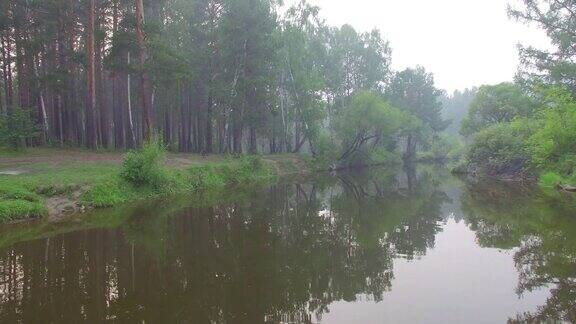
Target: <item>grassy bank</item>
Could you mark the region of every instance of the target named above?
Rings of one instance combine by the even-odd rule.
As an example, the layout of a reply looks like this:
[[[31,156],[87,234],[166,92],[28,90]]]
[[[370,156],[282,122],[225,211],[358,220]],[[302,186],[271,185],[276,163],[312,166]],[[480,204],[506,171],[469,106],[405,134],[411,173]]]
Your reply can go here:
[[[294,166],[300,158],[293,156],[275,157],[271,158],[254,156],[237,158],[221,156],[207,158],[190,155],[164,156],[161,151],[155,153],[156,162],[149,163],[147,153],[141,151],[127,154],[123,161],[116,153],[94,155],[93,153],[86,159],[81,152],[32,152],[0,157],[0,171],[15,170],[23,173],[16,175],[0,175],[0,224],[25,219],[45,217],[57,218],[64,214],[82,211],[86,209],[116,206],[138,200],[186,192],[194,192],[211,190],[239,184],[264,183],[272,182],[282,174],[302,170],[302,165]]]

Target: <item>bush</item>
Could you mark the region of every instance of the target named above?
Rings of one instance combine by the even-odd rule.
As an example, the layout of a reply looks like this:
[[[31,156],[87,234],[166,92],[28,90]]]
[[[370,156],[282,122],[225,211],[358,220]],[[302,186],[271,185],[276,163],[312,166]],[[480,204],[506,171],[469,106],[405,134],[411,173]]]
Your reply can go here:
[[[314,155],[312,163],[312,169],[319,170],[325,170],[330,168],[331,164],[338,160],[338,149],[336,145],[335,146],[327,132],[321,132],[313,142],[314,151]]]
[[[576,154],[574,150],[576,149],[576,102],[570,96],[558,91],[551,91],[547,98],[552,101],[549,108],[542,111],[538,117],[538,128],[529,140],[529,149],[535,166],[543,170],[553,170],[565,175],[571,175],[576,169]]]
[[[260,157],[256,156],[250,156],[237,159],[220,164],[205,166],[194,166],[189,169],[189,179],[192,189],[210,189],[217,188],[232,184],[242,184],[251,183],[269,180],[276,174],[266,166]]]
[[[148,186],[157,190],[162,189],[167,186],[170,181],[170,177],[168,171],[164,165],[166,151],[159,142],[151,142],[144,145],[142,149],[128,152],[125,156],[120,176],[128,182],[138,187]]]
[[[556,188],[556,186],[560,184],[565,183],[566,180],[560,175],[556,173],[552,172],[546,172],[540,176],[539,181],[540,186],[546,188]]]
[[[38,129],[35,124],[31,113],[29,109],[19,108],[14,108],[10,115],[0,115],[0,143],[15,148],[20,147],[25,139],[31,138],[38,135]]]
[[[439,136],[434,138],[432,142],[429,146],[427,151],[421,152],[418,155],[418,161],[423,162],[439,162],[454,161],[458,160],[462,157],[463,153],[463,144],[458,138],[449,136]]]
[[[469,163],[483,173],[494,176],[501,175],[512,175],[524,172],[529,161],[530,157],[527,151],[526,140],[530,133],[530,127],[525,123],[519,121],[511,123],[503,123],[494,125],[480,131],[476,135],[467,154],[467,159]]]

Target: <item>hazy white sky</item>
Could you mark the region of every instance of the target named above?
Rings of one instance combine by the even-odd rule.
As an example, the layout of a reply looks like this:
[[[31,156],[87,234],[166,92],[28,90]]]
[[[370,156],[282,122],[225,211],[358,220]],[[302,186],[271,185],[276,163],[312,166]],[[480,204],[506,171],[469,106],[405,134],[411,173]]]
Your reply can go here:
[[[367,31],[376,28],[380,30],[384,38],[390,41],[393,52],[393,68],[398,70],[419,65],[434,73],[437,86],[450,91],[483,84],[492,84],[512,80],[518,66],[517,43],[542,47],[549,46],[545,33],[534,26],[527,26],[508,18],[506,9],[508,4],[515,5],[517,0],[307,0],[312,4],[321,7],[321,16],[330,25],[338,26],[348,23],[360,31]],[[299,0],[285,0],[285,5],[298,4]]]

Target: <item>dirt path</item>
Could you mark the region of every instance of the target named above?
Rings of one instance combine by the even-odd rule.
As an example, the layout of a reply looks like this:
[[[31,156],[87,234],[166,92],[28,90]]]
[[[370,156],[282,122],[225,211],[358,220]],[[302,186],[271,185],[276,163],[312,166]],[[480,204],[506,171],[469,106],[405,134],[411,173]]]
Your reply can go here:
[[[106,162],[121,163],[122,159],[122,153],[97,153],[85,151],[73,150],[49,149],[39,149],[37,150],[30,150],[23,153],[11,156],[0,156],[0,167],[4,168],[13,167],[19,167],[24,165],[42,163],[52,164],[56,165],[71,162]]]
[[[62,168],[72,164],[93,163],[103,163],[115,165],[120,165],[123,160],[123,153],[119,152],[93,152],[81,150],[67,149],[31,149],[19,154],[12,154],[4,157],[0,151],[0,175],[8,176],[28,173],[33,172],[35,165],[44,165],[50,167]],[[174,153],[168,153],[166,162],[168,166],[172,168],[183,169],[195,165],[201,165],[211,163],[215,163],[224,161],[225,157],[221,155],[209,155]],[[263,159],[274,166],[277,170],[279,175],[306,173],[307,165],[298,155],[282,154],[284,155],[272,155],[264,156]]]
[[[95,163],[121,164],[123,159],[123,153],[115,152],[110,152],[100,153],[77,150],[51,149],[38,149],[36,150],[30,150],[20,154],[5,156],[0,155],[0,172],[13,173],[22,172],[26,172],[26,166],[30,166],[36,164],[46,164],[56,166],[64,165],[70,163],[80,163],[84,162]],[[174,154],[170,153],[167,157],[167,164],[172,167],[179,168],[185,168],[192,165],[199,165],[224,160],[221,156],[214,155],[206,156],[195,154]]]

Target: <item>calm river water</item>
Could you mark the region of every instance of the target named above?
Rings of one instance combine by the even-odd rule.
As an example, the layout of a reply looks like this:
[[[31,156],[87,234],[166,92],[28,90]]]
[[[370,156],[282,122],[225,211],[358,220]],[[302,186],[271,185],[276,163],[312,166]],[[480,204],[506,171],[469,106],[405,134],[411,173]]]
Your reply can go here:
[[[576,321],[576,210],[520,186],[494,183],[463,183],[441,170],[429,168],[392,172],[381,168],[359,173],[327,174],[299,183],[284,183],[264,188],[238,189],[217,197],[184,197],[94,213],[83,220],[54,225],[38,224],[16,227],[0,232],[0,323],[76,323],[80,322],[155,323],[497,323],[551,320]],[[37,237],[29,241],[17,242],[21,237]]]

